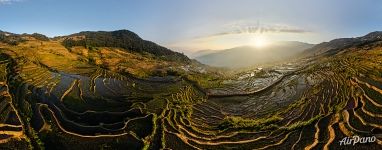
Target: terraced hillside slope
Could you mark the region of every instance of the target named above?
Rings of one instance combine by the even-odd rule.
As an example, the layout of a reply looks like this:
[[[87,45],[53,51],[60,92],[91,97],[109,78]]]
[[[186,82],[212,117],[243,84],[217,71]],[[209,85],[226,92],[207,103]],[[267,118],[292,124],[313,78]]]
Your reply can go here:
[[[357,44],[336,50],[338,53],[326,54],[244,71],[231,75],[214,70],[192,61],[159,57],[152,53],[133,50],[120,46],[86,44],[65,46],[66,37],[47,40],[38,35],[13,35],[8,34],[3,36],[0,46],[0,67],[3,71],[0,75],[1,100],[0,149],[165,149],[382,149],[382,59],[382,40],[374,39],[361,45]],[[371,143],[341,146],[339,142],[345,137],[350,137],[355,135],[367,137],[376,136],[376,141]]]

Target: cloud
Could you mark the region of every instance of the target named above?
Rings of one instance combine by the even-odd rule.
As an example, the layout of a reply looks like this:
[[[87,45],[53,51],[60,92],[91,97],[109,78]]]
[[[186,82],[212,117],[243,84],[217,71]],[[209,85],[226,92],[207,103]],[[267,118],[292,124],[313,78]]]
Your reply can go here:
[[[262,24],[258,22],[257,23],[249,22],[237,22],[229,24],[228,24],[224,26],[222,31],[211,34],[204,36],[200,36],[196,38],[204,38],[221,36],[230,35],[251,34],[256,34],[275,33],[287,33],[300,34],[312,32],[310,31],[306,30],[296,27],[288,25],[276,24]]]
[[[203,30],[194,30],[194,34],[182,39],[179,39],[170,43],[167,43],[166,46],[176,49],[181,49],[190,51],[194,51],[206,49],[211,49],[215,50],[224,49],[240,46],[246,45],[250,45],[258,39],[262,39],[270,43],[274,41],[293,41],[312,42],[306,40],[315,37],[314,31],[291,25],[287,24],[265,23],[256,22],[245,20],[240,20],[229,23],[223,24],[212,24],[203,28]]]
[[[14,2],[19,2],[22,0],[0,0],[0,5],[5,4],[12,4]]]

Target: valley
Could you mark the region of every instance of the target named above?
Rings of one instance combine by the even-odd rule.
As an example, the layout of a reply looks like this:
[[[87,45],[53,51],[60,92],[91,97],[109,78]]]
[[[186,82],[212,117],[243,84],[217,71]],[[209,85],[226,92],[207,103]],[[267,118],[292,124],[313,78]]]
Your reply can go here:
[[[148,47],[140,47],[137,42],[147,43],[130,32],[121,30],[110,32],[87,32],[51,39],[39,38],[34,35],[6,35],[2,33],[0,45],[0,115],[0,149],[183,149],[382,149],[382,34],[377,32],[363,37],[361,41],[344,46],[326,46],[313,47],[302,57],[233,72],[220,68],[210,67],[189,59],[185,56],[151,43]],[[344,145],[338,143],[345,137],[355,136],[376,136],[376,142],[366,144]],[[111,45],[107,42],[95,40],[99,37],[110,40],[122,40]],[[147,51],[155,48],[158,51]]]

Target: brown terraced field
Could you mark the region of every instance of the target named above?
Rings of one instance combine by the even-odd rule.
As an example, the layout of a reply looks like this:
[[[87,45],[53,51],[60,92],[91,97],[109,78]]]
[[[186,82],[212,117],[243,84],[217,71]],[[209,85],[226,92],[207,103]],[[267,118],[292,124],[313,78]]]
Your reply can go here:
[[[371,49],[352,47],[342,50],[346,52],[334,55],[313,57],[308,59],[298,59],[291,71],[281,72],[271,67],[258,71],[252,76],[241,78],[234,76],[230,79],[226,77],[213,81],[198,80],[203,74],[176,75],[151,78],[142,77],[137,74],[125,74],[114,68],[90,63],[81,59],[90,56],[97,60],[102,56],[105,60],[132,55],[128,53],[107,48],[97,52],[78,47],[77,51],[69,51],[57,41],[45,41],[31,40],[15,46],[0,46],[0,113],[0,148],[27,149],[33,148],[62,149],[232,149],[382,149],[382,125],[382,47],[373,45]],[[339,141],[345,137],[350,137],[354,135],[367,136],[377,136],[375,143],[340,146]],[[163,65],[170,62],[151,60],[157,61]],[[132,68],[138,72],[142,70]]]

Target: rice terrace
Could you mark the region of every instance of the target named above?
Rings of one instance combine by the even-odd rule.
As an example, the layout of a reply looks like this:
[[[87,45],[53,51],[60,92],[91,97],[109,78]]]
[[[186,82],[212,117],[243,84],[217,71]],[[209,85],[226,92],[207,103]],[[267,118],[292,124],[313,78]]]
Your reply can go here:
[[[254,45],[216,51],[192,58],[188,55],[144,39],[132,31],[123,29],[112,31],[85,31],[52,37],[37,33],[14,33],[0,30],[0,149],[142,149],[146,150],[169,149],[175,150],[202,149],[270,149],[274,150],[291,149],[328,149],[382,149],[382,31],[374,31],[355,37],[330,39],[326,42],[311,44],[289,41],[270,44],[263,41]],[[241,36],[261,36],[273,31],[259,27]],[[300,49],[289,56],[277,57],[270,56],[279,54],[280,49]],[[241,66],[214,66],[211,60],[223,61]],[[255,53],[267,59],[256,59],[256,63],[247,58],[248,53]],[[11,7],[25,2],[8,2],[2,5],[0,0],[0,7]],[[284,29],[268,36],[293,31]],[[241,56],[233,58],[231,51]],[[218,34],[208,38],[217,38]],[[249,64],[241,64],[241,60]]]

